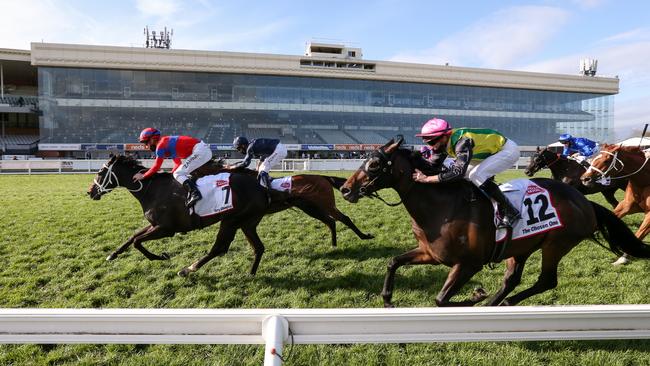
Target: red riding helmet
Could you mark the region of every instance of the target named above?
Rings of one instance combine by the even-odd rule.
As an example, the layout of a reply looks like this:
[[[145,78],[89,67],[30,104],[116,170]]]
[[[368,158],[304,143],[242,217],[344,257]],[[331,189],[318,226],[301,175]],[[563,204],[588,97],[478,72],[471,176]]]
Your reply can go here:
[[[148,127],[150,128],[146,128],[140,133],[139,137],[139,141],[142,143],[147,143],[151,139],[154,137],[160,137],[161,135],[160,131],[154,128]]]

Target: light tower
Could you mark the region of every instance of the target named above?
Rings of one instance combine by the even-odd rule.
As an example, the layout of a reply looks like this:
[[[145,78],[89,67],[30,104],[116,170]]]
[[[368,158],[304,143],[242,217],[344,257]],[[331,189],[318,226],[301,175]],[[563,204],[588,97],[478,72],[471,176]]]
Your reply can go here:
[[[165,26],[164,30],[159,32],[153,31],[150,32],[148,26],[144,27],[145,43],[145,48],[149,48],[170,49],[171,43],[171,38],[173,35],[173,28],[169,32]]]
[[[590,76],[595,76],[597,71],[597,66],[598,60],[589,58],[585,58],[580,60],[580,73],[581,75]]]

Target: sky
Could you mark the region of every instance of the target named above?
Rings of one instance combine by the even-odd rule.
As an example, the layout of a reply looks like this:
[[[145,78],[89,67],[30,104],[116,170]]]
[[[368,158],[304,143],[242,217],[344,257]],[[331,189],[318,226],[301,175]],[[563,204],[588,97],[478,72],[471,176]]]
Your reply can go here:
[[[615,98],[615,127],[618,138],[650,122],[650,1],[611,0],[469,1],[412,1],[408,0],[358,1],[282,1],[140,0],[85,1],[81,0],[0,0],[3,20],[0,24],[0,48],[30,49],[30,42],[72,43],[140,47],[144,43],[143,28],[148,25],[151,31],[166,26],[174,30],[172,48],[202,50],[252,52],[297,55],[304,54],[305,43],[311,40],[342,43],[363,49],[364,60],[398,61],[498,69],[577,74],[580,58],[598,59],[598,76],[620,77],[620,92]]]

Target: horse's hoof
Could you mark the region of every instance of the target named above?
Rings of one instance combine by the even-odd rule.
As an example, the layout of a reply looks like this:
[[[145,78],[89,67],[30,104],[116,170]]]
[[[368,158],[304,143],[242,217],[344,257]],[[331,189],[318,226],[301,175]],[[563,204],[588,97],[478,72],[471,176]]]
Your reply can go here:
[[[509,303],[508,299],[506,299],[502,301],[499,305],[500,306],[511,306],[510,301]]]
[[[178,273],[179,276],[183,277],[187,277],[190,272],[188,269],[189,268],[185,268],[181,270]]]
[[[384,303],[384,308],[395,308],[395,306],[391,303]]]
[[[366,234],[361,238],[364,240],[374,239],[376,237],[372,234]]]
[[[169,260],[171,258],[169,254],[165,252],[161,253],[160,257],[164,260]]]
[[[477,302],[480,301],[481,301],[488,297],[488,293],[481,287],[478,287],[474,289],[472,296],[472,300]]]
[[[616,261],[611,264],[617,266],[623,265],[626,265],[630,263],[630,260],[626,257],[624,256],[620,256]]]
[[[111,253],[111,254],[107,256],[106,261],[111,261],[116,259],[117,258],[117,254],[113,253]]]

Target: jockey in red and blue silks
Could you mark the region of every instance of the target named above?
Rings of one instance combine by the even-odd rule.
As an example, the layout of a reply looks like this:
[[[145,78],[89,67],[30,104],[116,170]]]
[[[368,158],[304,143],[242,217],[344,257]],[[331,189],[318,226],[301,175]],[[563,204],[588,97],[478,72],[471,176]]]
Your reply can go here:
[[[558,141],[565,145],[561,155],[564,157],[570,157],[586,167],[590,165],[586,160],[598,154],[600,149],[598,143],[589,139],[580,137],[576,138],[569,134],[563,134],[559,137]]]
[[[188,199],[186,203],[189,208],[202,198],[202,197],[196,185],[196,182],[188,177],[190,173],[211,160],[212,156],[212,152],[207,144],[200,140],[189,136],[161,136],[160,131],[153,128],[146,128],[141,133],[139,139],[141,143],[145,143],[151,151],[155,151],[156,159],[153,166],[145,173],[136,173],[133,178],[136,181],[149,178],[159,171],[165,158],[173,159],[174,165],[172,172],[174,177],[188,192]]]

